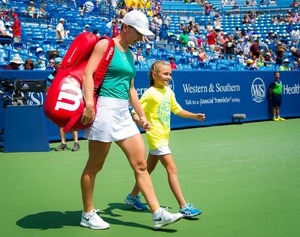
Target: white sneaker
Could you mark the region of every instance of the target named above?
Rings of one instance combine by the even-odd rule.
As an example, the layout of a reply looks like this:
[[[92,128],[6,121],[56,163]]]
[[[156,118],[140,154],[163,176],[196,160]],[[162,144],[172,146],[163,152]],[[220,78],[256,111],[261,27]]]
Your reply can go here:
[[[181,219],[184,216],[180,213],[174,214],[169,213],[169,212],[162,208],[161,208],[156,211],[156,212],[152,214],[153,223],[154,227],[154,229],[159,229],[164,226],[174,223]]]
[[[92,212],[92,213],[87,214],[83,212],[82,211],[82,216],[81,220],[80,225],[84,227],[88,227],[92,229],[107,229],[110,227],[109,223],[105,222],[97,213],[99,210],[94,209]]]

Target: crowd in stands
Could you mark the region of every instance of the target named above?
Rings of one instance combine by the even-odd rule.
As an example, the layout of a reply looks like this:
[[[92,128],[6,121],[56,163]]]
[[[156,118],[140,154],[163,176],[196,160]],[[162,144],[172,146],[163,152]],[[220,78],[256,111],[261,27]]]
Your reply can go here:
[[[99,14],[103,9],[103,4],[110,5],[112,12],[111,17],[107,19],[105,30],[109,36],[114,37],[118,35],[121,29],[121,20],[125,13],[133,9],[138,9],[146,13],[149,18],[149,27],[156,37],[152,38],[145,37],[144,41],[132,49],[135,55],[137,68],[144,69],[156,59],[166,59],[170,61],[173,69],[213,69],[212,64],[219,61],[226,62],[234,62],[235,69],[259,70],[265,68],[280,68],[280,70],[300,70],[300,51],[299,47],[300,31],[299,0],[294,0],[289,3],[289,10],[272,13],[271,24],[284,27],[284,31],[268,30],[267,34],[262,33],[254,26],[260,22],[265,12],[250,10],[246,13],[241,15],[239,22],[235,22],[231,31],[225,30],[223,25],[225,16],[213,11],[213,5],[208,1],[199,0],[194,2],[198,3],[202,8],[205,21],[197,21],[196,17],[175,16],[163,10],[163,0],[137,0],[123,1],[113,1],[109,4],[104,1],[94,1]],[[58,57],[64,56],[58,49],[59,45],[65,45],[73,22],[65,20],[64,15],[60,14],[56,19],[52,20],[57,16],[51,15],[52,26],[55,31],[55,44],[46,49],[43,45],[39,45],[31,55],[25,56],[17,50],[22,48],[14,47],[13,54],[4,69],[25,70],[53,70],[51,63],[54,59],[49,56],[50,51],[55,51]],[[7,46],[15,46],[17,42],[24,42],[22,27],[26,27],[26,23],[20,21],[20,12],[14,12],[2,6],[0,14],[0,34],[2,47]],[[49,9],[46,3],[37,1],[30,1],[27,8],[22,15],[32,18],[46,19],[50,18]],[[96,34],[101,35],[98,28],[91,29],[83,20],[88,14],[87,6],[82,4],[77,7],[76,1],[74,7],[78,13],[79,21],[82,17],[82,31],[92,31]],[[276,1],[265,1],[245,0],[244,5],[251,6],[276,4]],[[241,6],[234,0],[219,0],[223,6]],[[0,54],[4,52],[0,47]]]

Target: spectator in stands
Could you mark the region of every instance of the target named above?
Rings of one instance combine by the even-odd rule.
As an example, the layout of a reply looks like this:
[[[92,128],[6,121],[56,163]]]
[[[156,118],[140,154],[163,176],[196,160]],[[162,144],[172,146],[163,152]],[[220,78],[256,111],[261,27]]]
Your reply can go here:
[[[169,58],[170,65],[172,70],[176,70],[177,68],[177,66],[174,60],[174,56],[173,58],[172,56],[170,57]]]
[[[215,31],[212,29],[207,36],[207,43],[210,48],[210,52],[211,50],[213,53],[216,44],[217,42]]]
[[[47,15],[46,6],[46,4],[44,3],[42,3],[39,9],[39,17],[43,19],[45,19]]]
[[[165,13],[163,19],[163,24],[167,26],[168,27],[170,25],[171,21],[171,19],[169,15]]]
[[[278,13],[277,18],[277,22],[280,23],[284,23],[285,21],[285,19],[281,13]]]
[[[65,38],[65,31],[64,27],[65,21],[62,17],[61,19],[60,17],[59,22],[56,27],[56,43],[59,44],[63,43]]]
[[[135,65],[139,65],[140,61],[144,61],[145,59],[143,56],[142,47],[140,46],[138,46],[136,52],[134,52],[134,55]]]
[[[159,37],[161,41],[162,41],[162,40],[167,42],[168,38],[168,26],[164,24],[161,26],[160,33]]]
[[[250,6],[250,4],[249,0],[245,0],[244,6],[246,6],[246,7]]]
[[[193,28],[192,29],[195,34],[200,34],[201,32],[199,26],[199,25],[196,21],[193,25]]]
[[[245,14],[242,19],[242,24],[249,24],[250,23],[250,19],[248,15],[249,14]]]
[[[286,58],[283,60],[283,64],[280,66],[279,70],[282,71],[290,71],[291,69],[289,66],[290,61],[288,60],[290,59]]]
[[[241,65],[246,66],[246,59],[245,55],[244,55],[242,50],[238,51],[237,55],[238,61]]]
[[[119,34],[119,29],[117,25],[116,21],[112,21],[112,38],[117,37]]]
[[[291,52],[291,56],[295,59],[298,60],[296,59],[300,58],[300,49],[298,48],[297,50],[297,48],[293,46],[290,48]]]
[[[4,21],[3,19],[4,17],[3,12],[0,11],[0,37],[3,38],[7,38],[7,41],[6,39],[2,41],[1,42],[2,45],[10,45],[10,41],[11,37],[12,36],[8,35],[7,34]]]
[[[204,4],[204,13],[206,16],[210,15],[211,10],[211,6],[209,2],[207,1],[205,1]]]
[[[159,23],[156,21],[156,18],[152,18],[150,23],[150,27],[151,31],[155,34],[156,41],[159,41],[160,29]]]
[[[152,57],[151,46],[148,44],[146,44],[146,47],[144,52],[143,53],[143,57],[146,59],[148,59]]]
[[[250,49],[250,54],[249,54],[251,58],[253,59],[252,57],[255,55],[256,58],[258,58],[260,54],[259,41],[259,39],[255,39],[253,43],[251,44]]]
[[[46,80],[46,94],[51,84],[57,73],[57,72],[61,66],[62,59],[61,57],[57,57],[54,61],[54,71],[50,73]],[[69,148],[67,148],[66,139],[66,135],[63,130],[63,127],[59,127],[59,132],[61,143],[56,149],[55,147],[55,151],[65,151]],[[78,142],[78,132],[76,131],[72,131],[73,141],[74,139],[74,144],[72,150],[73,152],[78,151],[80,150],[80,146]]]
[[[265,66],[267,66],[274,63],[274,60],[272,56],[271,52],[267,52],[264,56]]]
[[[266,6],[267,5],[267,1],[265,0],[261,0],[260,5],[262,6]]]
[[[273,15],[271,19],[271,20],[273,24],[277,24],[278,23],[278,19],[276,15]]]
[[[292,71],[299,70],[298,63],[299,62],[295,61],[294,60],[293,65],[291,69]]]
[[[15,55],[12,59],[9,64],[4,67],[4,70],[20,70],[21,65],[24,63],[22,59],[19,55]]]
[[[188,25],[187,26],[187,32],[189,33],[193,28],[194,22],[193,21],[189,21]]]
[[[195,43],[194,44],[194,48],[198,43],[197,38],[194,33],[192,29],[189,33],[188,37],[188,41],[191,42]]]
[[[251,6],[256,6],[257,4],[256,0],[250,0],[252,1],[248,4]]]
[[[219,45],[215,45],[215,48],[214,46],[212,53],[213,51],[213,58],[216,59],[222,59],[223,57],[221,49]]]
[[[188,45],[189,37],[187,32],[187,28],[184,28],[182,33],[180,34],[179,39],[179,43],[184,46],[187,47]]]
[[[260,42],[259,46],[261,50],[261,51],[263,54],[263,56],[265,56],[267,52],[271,51],[270,50],[268,44],[270,43],[269,39],[265,39],[264,41]]]
[[[229,3],[228,0],[222,0],[221,3],[222,6],[226,6],[230,4]]]
[[[162,18],[160,13],[158,13],[158,14],[153,17],[153,18],[156,22],[159,28],[160,27],[161,27],[163,23]]]
[[[214,28],[217,29],[215,28],[220,28],[221,30],[222,26],[221,23],[219,19],[220,18],[215,18],[214,21]]]
[[[184,22],[185,21],[180,21],[179,27],[179,31],[182,32],[184,31],[182,30],[187,28]]]
[[[300,36],[299,28],[297,27],[293,28],[295,29],[290,33],[290,36],[292,41],[292,45],[297,46],[299,42]]]
[[[205,42],[205,39],[202,39],[202,37],[198,37],[197,40],[197,44],[196,44],[198,48],[203,47]]]
[[[246,62],[246,66],[243,68],[246,70],[252,70],[255,68],[252,67],[253,61],[252,59],[247,59]]]
[[[89,32],[89,25],[87,23],[84,27],[83,33],[84,32]]]
[[[241,38],[241,32],[238,26],[236,27],[235,28],[233,33],[234,37],[234,40],[237,40]]]
[[[60,56],[58,51],[54,49],[53,49],[49,51],[48,54],[48,58],[49,60],[54,59],[55,59],[55,58]]]
[[[223,54],[225,54],[226,48],[225,50],[225,45],[228,40],[227,36],[227,32],[221,32],[220,36],[217,41],[217,43],[218,43]]]
[[[37,59],[34,60],[34,66],[35,70],[45,70],[46,68],[46,60],[43,49],[40,47],[39,46],[36,50],[35,56],[36,54]]]
[[[22,41],[21,36],[22,29],[21,27],[21,23],[18,17],[18,14],[17,13],[13,13],[12,15],[14,19],[14,22],[12,26],[13,41],[16,42],[20,42]]]
[[[210,59],[209,58],[204,49],[204,47],[200,47],[199,50],[198,54],[199,58],[199,61],[202,62],[206,62]]]
[[[50,59],[48,64],[46,68],[46,70],[52,70],[50,71],[55,70],[54,64],[54,60],[56,59],[51,58],[53,59]]]
[[[28,7],[27,11],[29,16],[33,18],[36,18],[37,17],[36,10],[35,6],[33,1],[30,1]]]
[[[240,50],[243,54],[243,41],[240,37],[240,39],[238,39],[236,46],[236,52],[240,52]]]
[[[86,12],[86,8],[82,3],[79,8],[79,16],[82,17],[83,17],[85,12]]]
[[[225,51],[225,53],[227,57],[227,59],[233,59],[234,57],[236,45],[233,39],[233,35],[231,35],[233,34],[229,35],[228,40],[226,41],[224,45]]]
[[[298,8],[299,6],[299,4],[297,0],[293,0],[293,2],[289,5],[293,8]]]
[[[250,39],[248,35],[247,34],[244,38],[243,47],[242,45],[243,49],[243,52],[245,56],[249,56],[250,50],[250,48],[252,44]]]
[[[24,63],[24,70],[34,70],[34,64],[32,59],[28,58],[27,58]]]
[[[230,5],[231,5],[233,10],[239,9],[239,7],[238,2],[234,0],[230,0]]]
[[[277,5],[276,0],[269,0],[269,5]]]
[[[3,12],[0,11],[0,34],[1,38],[3,36],[5,36],[5,24],[3,19],[4,17],[3,16]]]
[[[277,43],[277,47],[275,52],[276,54],[276,63],[277,65],[281,65],[283,60],[283,58],[285,54],[286,47],[283,45],[282,44],[279,40]]]
[[[257,61],[257,63],[258,69],[260,67],[264,67],[265,65],[265,60],[262,52],[261,52]]]

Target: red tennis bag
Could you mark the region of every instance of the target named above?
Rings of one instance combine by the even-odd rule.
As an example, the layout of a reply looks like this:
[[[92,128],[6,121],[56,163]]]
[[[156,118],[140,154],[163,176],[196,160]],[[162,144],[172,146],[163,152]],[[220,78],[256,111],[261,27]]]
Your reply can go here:
[[[53,122],[59,126],[64,128],[64,132],[84,129],[90,126],[92,122],[90,124],[84,125],[80,122],[85,106],[82,89],[82,77],[87,63],[97,42],[105,37],[109,42],[107,49],[99,64],[94,76],[94,91],[95,113],[96,111],[97,91],[103,80],[108,67],[114,53],[114,41],[110,38],[105,36],[101,38],[90,32],[83,32],[76,37],[71,44],[62,61],[61,66],[52,82],[47,94],[45,102],[44,111],[47,117]]]

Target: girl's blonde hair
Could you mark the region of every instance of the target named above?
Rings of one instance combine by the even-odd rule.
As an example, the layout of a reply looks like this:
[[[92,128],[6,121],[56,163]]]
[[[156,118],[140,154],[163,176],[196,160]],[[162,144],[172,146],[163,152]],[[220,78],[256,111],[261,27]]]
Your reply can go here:
[[[154,78],[153,74],[159,72],[160,65],[161,66],[171,66],[169,62],[162,60],[158,60],[154,62],[151,66],[149,74],[150,84],[150,86],[153,86],[154,84]]]

